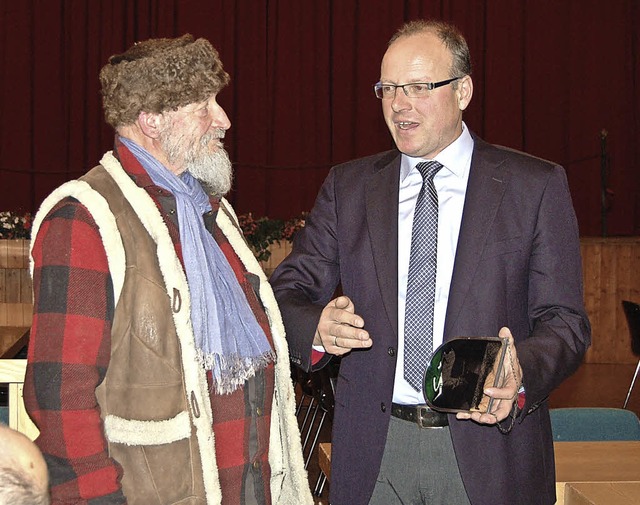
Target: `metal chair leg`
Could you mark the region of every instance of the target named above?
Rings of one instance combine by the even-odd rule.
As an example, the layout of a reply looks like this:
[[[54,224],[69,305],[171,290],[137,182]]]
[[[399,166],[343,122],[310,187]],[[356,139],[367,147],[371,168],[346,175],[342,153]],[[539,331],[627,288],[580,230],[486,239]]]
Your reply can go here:
[[[301,397],[296,408],[296,417],[299,419],[301,415],[302,409],[305,408],[305,404],[308,402],[311,406],[313,402],[313,398],[303,393],[301,393]]]
[[[325,411],[322,411],[321,417],[319,421],[312,440],[311,441],[311,445],[308,452],[304,467],[307,468],[314,452],[323,424],[327,414]],[[307,435],[307,439],[311,433],[310,432]],[[306,440],[305,445],[306,447]]]
[[[295,415],[298,417],[305,401],[305,397],[304,393],[300,393],[300,398],[296,407]]]
[[[306,453],[304,468],[307,469],[308,464],[311,458],[313,447],[307,451],[312,435],[312,433],[316,420],[318,413],[319,407],[320,406],[316,405],[307,430],[303,440],[302,445],[303,455]]]
[[[313,493],[314,496],[319,497],[322,495],[325,483],[326,483],[326,477],[322,471],[321,471],[316,482]]]
[[[319,406],[316,401],[312,398],[309,404],[308,410],[304,418],[301,429],[301,436],[303,433],[302,447],[304,451],[307,446],[308,441],[311,434],[311,431],[316,419]],[[307,426],[307,421],[309,423]]]
[[[624,408],[625,410],[627,405],[637,377],[640,370],[640,360],[639,360],[636,368],[635,373],[633,378],[628,392],[623,406],[623,410]]]

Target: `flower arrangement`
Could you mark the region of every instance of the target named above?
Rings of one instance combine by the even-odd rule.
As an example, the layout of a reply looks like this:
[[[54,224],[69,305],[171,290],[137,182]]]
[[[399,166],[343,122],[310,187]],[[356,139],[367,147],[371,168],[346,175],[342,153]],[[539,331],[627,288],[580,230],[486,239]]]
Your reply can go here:
[[[247,241],[252,248],[259,262],[268,260],[271,254],[269,248],[272,243],[282,240],[291,242],[296,231],[304,226],[307,213],[303,213],[299,216],[288,220],[272,219],[265,217],[255,218],[252,213],[238,215],[239,222]],[[0,239],[29,239],[32,225],[33,216],[29,213],[19,214],[8,211],[0,211]]]
[[[30,213],[22,214],[18,214],[8,211],[0,211],[0,239],[29,239],[32,225],[32,216]]]
[[[267,261],[272,254],[268,247],[273,243],[282,240],[291,242],[296,231],[304,227],[307,213],[304,213],[297,217],[288,220],[274,219],[263,217],[256,218],[250,213],[238,215],[239,223],[247,241],[253,250],[258,261]]]

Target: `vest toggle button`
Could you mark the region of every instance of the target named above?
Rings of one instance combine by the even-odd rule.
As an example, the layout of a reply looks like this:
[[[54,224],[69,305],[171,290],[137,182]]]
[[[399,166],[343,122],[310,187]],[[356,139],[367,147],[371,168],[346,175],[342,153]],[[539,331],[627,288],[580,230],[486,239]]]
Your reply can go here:
[[[182,302],[181,299],[181,295],[179,290],[175,288],[173,288],[173,294],[172,309],[174,313],[178,313],[180,311]]]
[[[200,416],[200,412],[198,403],[194,391],[192,391],[190,395],[191,404],[193,412],[193,414],[195,418],[199,418]]]

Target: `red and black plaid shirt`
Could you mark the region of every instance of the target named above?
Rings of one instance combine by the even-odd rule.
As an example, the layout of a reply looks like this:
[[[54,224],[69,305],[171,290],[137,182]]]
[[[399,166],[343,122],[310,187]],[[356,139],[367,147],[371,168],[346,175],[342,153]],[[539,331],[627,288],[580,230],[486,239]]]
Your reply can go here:
[[[34,314],[28,353],[29,362],[24,393],[27,409],[41,432],[37,442],[49,466],[53,504],[107,505],[127,503],[119,483],[123,469],[108,454],[94,389],[103,381],[109,364],[111,331],[114,314],[113,290],[105,251],[95,222],[85,207],[71,197],[58,204],[46,217],[34,242]],[[270,504],[268,450],[271,406],[274,384],[274,366],[270,365],[231,395],[212,395],[216,455],[224,504]],[[167,225],[179,257],[181,253],[174,199],[171,194],[153,184],[145,170],[122,144],[116,142],[117,154],[124,168],[138,186],[143,187],[155,201]],[[214,212],[205,217],[205,221],[233,269],[259,323],[272,343],[267,317],[256,293],[255,276],[247,272],[224,235],[214,224],[218,203],[212,201]]]

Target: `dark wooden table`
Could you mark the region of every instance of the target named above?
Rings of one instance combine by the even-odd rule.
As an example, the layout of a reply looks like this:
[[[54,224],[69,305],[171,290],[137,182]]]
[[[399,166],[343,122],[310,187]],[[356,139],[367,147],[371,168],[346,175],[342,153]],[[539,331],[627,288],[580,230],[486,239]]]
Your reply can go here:
[[[14,358],[16,355],[28,342],[30,327],[0,326],[0,359]]]

